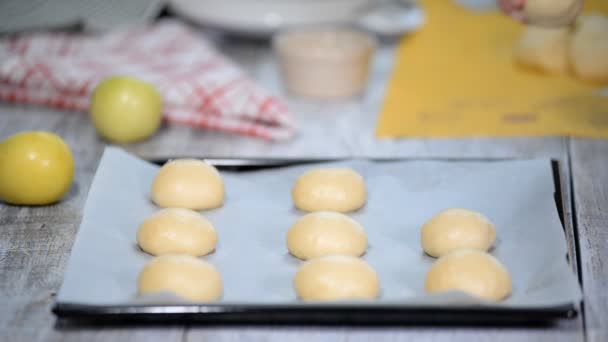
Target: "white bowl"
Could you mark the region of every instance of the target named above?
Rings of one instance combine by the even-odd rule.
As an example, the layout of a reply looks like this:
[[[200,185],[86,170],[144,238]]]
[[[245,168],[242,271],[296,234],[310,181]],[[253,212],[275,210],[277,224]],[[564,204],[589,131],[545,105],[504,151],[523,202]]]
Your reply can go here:
[[[220,29],[229,32],[257,36],[270,36],[278,30],[285,27],[323,23],[355,23],[384,5],[392,3],[387,0],[170,0],[169,5],[173,12],[186,18],[195,23]],[[407,31],[412,30],[421,24],[421,16],[419,9],[403,7],[408,14],[406,23],[397,23]],[[389,20],[394,23],[394,17]]]

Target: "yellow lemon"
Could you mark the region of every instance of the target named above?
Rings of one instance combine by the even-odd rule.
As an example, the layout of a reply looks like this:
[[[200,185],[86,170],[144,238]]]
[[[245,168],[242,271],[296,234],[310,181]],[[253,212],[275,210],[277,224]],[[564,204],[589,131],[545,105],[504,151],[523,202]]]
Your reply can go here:
[[[155,133],[161,122],[161,96],[154,86],[133,77],[121,76],[115,76],[103,80],[96,87],[91,97],[90,114],[93,124],[100,135],[110,141],[117,143],[130,143],[145,139]]]
[[[50,132],[38,131],[29,131],[15,134],[0,143],[0,199],[8,203],[18,205],[45,205],[53,203],[61,199],[69,189],[74,177],[74,163],[71,151],[65,142],[58,136]]]

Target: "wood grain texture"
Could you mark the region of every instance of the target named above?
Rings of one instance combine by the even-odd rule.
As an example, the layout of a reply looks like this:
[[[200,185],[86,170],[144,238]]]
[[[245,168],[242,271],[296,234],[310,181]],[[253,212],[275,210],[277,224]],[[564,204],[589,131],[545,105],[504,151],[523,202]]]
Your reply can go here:
[[[580,340],[579,334],[575,330],[567,328],[555,328],[551,330],[530,328],[524,329],[505,328],[501,329],[465,328],[452,327],[444,328],[408,328],[396,327],[354,328],[350,327],[338,328],[316,327],[301,327],[296,329],[279,327],[272,328],[218,329],[217,328],[207,329],[191,328],[186,335],[186,341],[208,341],[235,342],[244,339],[255,341],[325,341],[329,342],[338,341],[448,341],[452,342],[489,341],[503,342],[508,341],[576,341]]]
[[[69,326],[57,326],[50,309],[61,283],[66,262],[77,231],[86,195],[105,143],[97,137],[85,113],[69,113],[33,107],[23,107],[0,104],[0,140],[20,130],[42,129],[57,132],[68,142],[76,159],[76,182],[68,197],[59,204],[47,207],[27,208],[0,204],[0,333],[0,340],[21,341],[239,341],[243,340],[262,341],[365,341],[369,340],[388,341],[404,340],[439,341],[583,341],[582,320],[560,321],[557,326],[536,328],[514,327],[489,328],[475,327],[360,327],[269,326],[247,327],[234,326],[104,327],[88,328]],[[176,126],[166,126],[151,140],[123,147],[140,156],[152,158],[182,156],[226,157],[442,157],[465,158],[511,158],[548,157],[560,160],[563,167],[561,177],[568,205],[570,196],[568,138],[475,139],[421,139],[377,140],[374,136],[376,114],[382,99],[382,86],[390,72],[392,61],[391,49],[383,49],[376,58],[371,86],[366,96],[346,103],[313,103],[287,97],[298,116],[301,129],[299,136],[289,143],[279,144]],[[280,82],[265,44],[233,44],[220,41],[223,50],[232,56],[258,80],[281,94]],[[570,207],[566,206],[566,235],[571,255],[576,247]],[[587,254],[597,264],[608,251],[592,241],[584,245]],[[588,300],[594,300],[601,292],[600,281],[608,278],[606,273],[593,274],[599,282],[586,293]],[[597,206],[594,198],[579,190],[575,199]],[[578,184],[579,175],[588,176],[587,171],[579,170],[573,183]],[[598,218],[599,212],[591,210],[590,222]],[[586,155],[586,146],[580,146],[579,156]],[[608,182],[608,173],[599,174],[604,183]],[[585,157],[584,162],[601,166]],[[579,209],[577,219],[585,222]]]
[[[608,141],[575,139],[571,143],[571,149],[573,184],[573,190],[580,248],[580,257],[583,286],[585,297],[584,314],[585,312],[586,336],[588,341],[608,341],[608,292],[606,288],[608,281],[608,265],[606,261],[608,256]]]
[[[6,238],[0,239],[0,300],[7,305],[0,306],[0,332],[12,341],[70,341],[74,340],[113,341],[117,340],[182,341],[211,340],[215,341],[260,340],[268,341],[313,340],[329,341],[340,340],[348,341],[413,339],[427,341],[485,341],[489,339],[500,341],[573,341],[582,340],[581,320],[559,322],[559,326],[546,328],[498,328],[488,329],[472,327],[465,328],[409,327],[356,328],[350,327],[174,327],[104,327],[98,328],[56,327],[55,318],[49,311],[60,285],[64,268],[77,230],[86,194],[103,148],[103,142],[98,139],[85,116],[78,113],[64,113],[34,108],[0,107],[0,139],[23,129],[45,129],[54,131],[63,136],[74,152],[77,168],[75,186],[64,202],[50,207],[28,208],[0,205],[0,228]],[[410,142],[426,147],[422,150],[412,149],[401,151],[374,147],[380,156],[413,156],[520,157],[545,156],[559,159],[567,166],[566,139],[500,140],[496,142],[489,139],[483,142],[458,140],[450,144],[442,142]],[[240,156],[239,151],[247,147],[250,141],[241,144],[240,140],[226,137],[227,145],[215,147],[216,156]],[[199,133],[188,129],[189,134],[167,133],[172,135],[176,146],[192,145],[192,136]],[[337,156],[349,155],[350,149],[337,150]],[[568,185],[568,172],[562,172],[563,183]],[[572,230],[568,229],[568,241],[572,240]],[[262,157],[267,155],[260,153],[252,156]]]

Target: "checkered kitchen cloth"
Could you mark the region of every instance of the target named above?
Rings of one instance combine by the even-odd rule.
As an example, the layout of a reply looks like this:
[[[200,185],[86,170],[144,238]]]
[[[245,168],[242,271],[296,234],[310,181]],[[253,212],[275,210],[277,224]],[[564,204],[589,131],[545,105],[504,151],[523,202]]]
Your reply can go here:
[[[89,98],[97,83],[104,78],[113,75],[128,75],[137,77],[155,85],[163,97],[163,113],[166,121],[188,125],[194,127],[229,132],[270,140],[287,140],[295,134],[295,118],[283,102],[255,83],[238,67],[214,49],[211,43],[193,31],[185,24],[167,19],[157,23],[109,32],[101,35],[60,33],[33,33],[0,39],[0,100],[16,103],[43,105],[66,110],[85,111],[89,108]]]

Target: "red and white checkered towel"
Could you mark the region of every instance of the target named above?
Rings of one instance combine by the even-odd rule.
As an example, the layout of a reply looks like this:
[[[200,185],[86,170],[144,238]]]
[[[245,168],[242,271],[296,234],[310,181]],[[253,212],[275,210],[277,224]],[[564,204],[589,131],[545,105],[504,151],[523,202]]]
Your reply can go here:
[[[253,82],[243,71],[215,50],[209,42],[180,22],[171,20],[165,20],[152,25],[115,31],[102,35],[55,33],[38,33],[0,39],[0,100],[16,103],[28,103],[75,111],[84,111],[88,109],[90,95],[100,80],[111,75],[128,75],[137,77],[155,85],[163,97],[163,114],[167,121],[213,130],[218,130],[270,140],[283,140],[291,138],[295,131],[295,119],[284,103]]]

